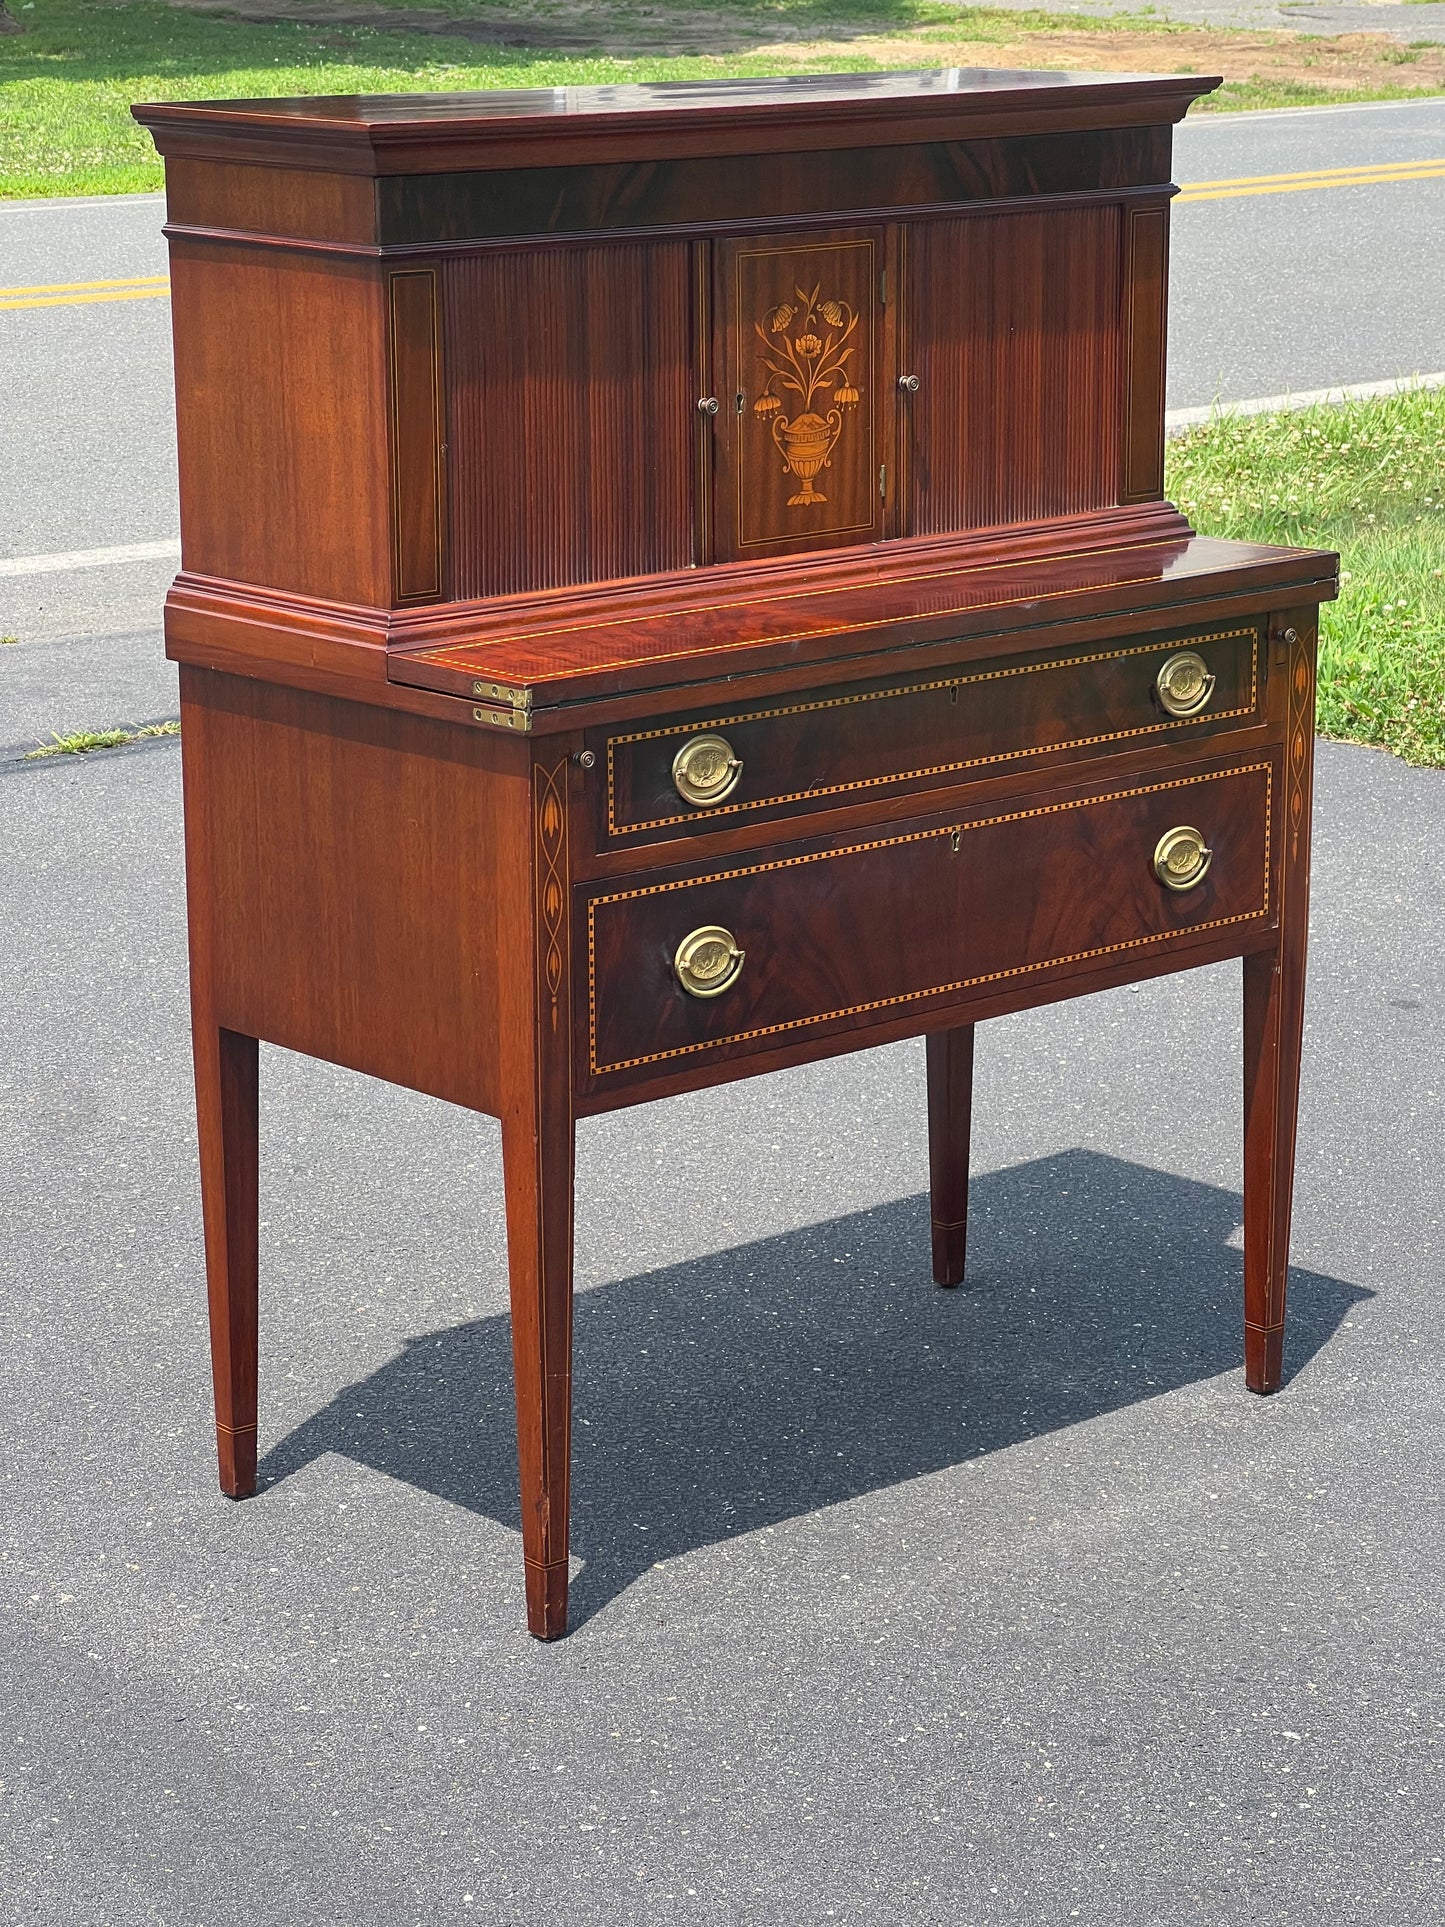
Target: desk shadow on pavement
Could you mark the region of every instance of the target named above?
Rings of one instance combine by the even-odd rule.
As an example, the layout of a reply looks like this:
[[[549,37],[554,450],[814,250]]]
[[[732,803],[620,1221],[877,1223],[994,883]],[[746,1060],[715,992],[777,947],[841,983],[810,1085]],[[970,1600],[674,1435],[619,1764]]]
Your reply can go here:
[[[1242,1220],[1238,1194],[1078,1149],[975,1179],[970,1202],[969,1282],[956,1292],[931,1285],[927,1198],[913,1197],[583,1292],[575,1300],[572,1549],[586,1564],[573,1585],[574,1628],[659,1561],[918,1476],[1242,1367],[1242,1254],[1230,1240]],[[519,1529],[509,1320],[497,1315],[409,1339],[400,1355],[343,1393],[269,1451],[259,1472],[272,1485],[325,1453],[339,1453],[458,1505]],[[1298,1269],[1290,1277],[1285,1387],[1369,1291]]]

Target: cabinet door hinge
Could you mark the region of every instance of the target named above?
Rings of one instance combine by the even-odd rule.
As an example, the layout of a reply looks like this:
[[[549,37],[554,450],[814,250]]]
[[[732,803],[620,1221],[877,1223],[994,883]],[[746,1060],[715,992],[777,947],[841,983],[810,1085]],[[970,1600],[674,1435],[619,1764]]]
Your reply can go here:
[[[880,499],[886,499],[886,464],[880,465],[878,473],[878,487]]]
[[[887,272],[886,268],[880,271],[879,300],[881,306],[886,307],[887,301]]]

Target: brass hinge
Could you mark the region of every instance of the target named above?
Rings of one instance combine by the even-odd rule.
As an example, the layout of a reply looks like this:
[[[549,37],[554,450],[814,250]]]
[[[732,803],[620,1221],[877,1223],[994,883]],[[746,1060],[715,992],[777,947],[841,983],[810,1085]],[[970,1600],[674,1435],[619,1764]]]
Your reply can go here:
[[[880,306],[886,307],[887,301],[887,272],[886,268],[880,271],[880,283],[879,296]]]
[[[473,708],[474,720],[500,727],[525,731],[530,730],[531,690],[478,681],[472,684],[472,696],[485,699],[487,706]]]
[[[880,499],[886,499],[886,464],[879,466],[878,479],[878,486]]]

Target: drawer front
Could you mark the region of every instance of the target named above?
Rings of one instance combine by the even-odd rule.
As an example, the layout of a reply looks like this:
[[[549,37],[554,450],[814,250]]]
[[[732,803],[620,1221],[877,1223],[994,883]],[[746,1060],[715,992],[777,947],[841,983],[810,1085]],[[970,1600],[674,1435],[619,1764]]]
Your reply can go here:
[[[1260,630],[1252,623],[1106,647],[971,664],[933,676],[832,689],[803,701],[721,710],[588,739],[605,765],[603,847],[662,840],[744,822],[758,812],[784,816],[862,801],[893,788],[929,789],[1006,771],[1144,746],[1153,741],[1243,727],[1259,719]],[[1156,687],[1163,668],[1182,656],[1196,656],[1204,666],[1207,687],[1198,707],[1183,715],[1170,713]],[[1192,695],[1187,669],[1171,701]]]
[[[1020,805],[901,826],[894,834],[781,847],[759,860],[718,865],[712,874],[668,874],[578,893],[579,940],[586,961],[578,992],[586,997],[584,1083],[648,1076],[697,1061],[748,1054],[838,1029],[858,1029],[959,1001],[972,990],[1083,972],[1129,954],[1145,957],[1237,927],[1242,938],[1272,916],[1270,873],[1274,791],[1273,763],[1262,758],[1202,774],[1100,790],[1057,791]],[[1180,889],[1161,881],[1155,866],[1173,854],[1175,883],[1189,878],[1191,846],[1180,831],[1197,831],[1210,854],[1201,879]]]

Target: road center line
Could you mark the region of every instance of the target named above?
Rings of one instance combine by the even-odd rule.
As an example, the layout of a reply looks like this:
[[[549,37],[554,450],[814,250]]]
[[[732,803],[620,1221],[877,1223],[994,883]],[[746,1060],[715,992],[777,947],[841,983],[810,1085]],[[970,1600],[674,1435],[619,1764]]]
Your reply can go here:
[[[166,297],[169,293],[169,276],[160,275],[126,279],[0,288],[0,309],[17,309]]]
[[[1445,177],[1445,158],[1418,161],[1313,171],[1197,182],[1184,185],[1176,199],[1178,204],[1192,202],[1348,187],[1365,187]]]

